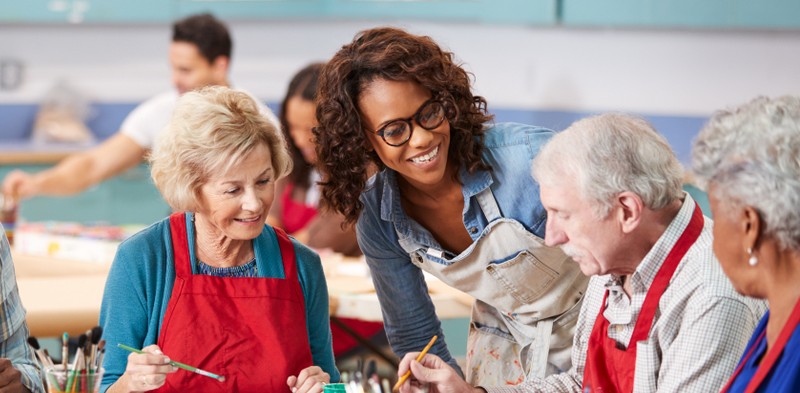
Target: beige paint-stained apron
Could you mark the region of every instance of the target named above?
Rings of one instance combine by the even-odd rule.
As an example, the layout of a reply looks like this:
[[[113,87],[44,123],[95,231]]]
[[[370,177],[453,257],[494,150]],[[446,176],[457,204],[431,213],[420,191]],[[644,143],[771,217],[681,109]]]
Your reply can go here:
[[[489,187],[477,194],[479,204],[489,223],[478,239],[459,255],[446,261],[443,251],[430,248],[407,249],[411,245],[401,243],[415,265],[451,286],[471,295],[476,299],[473,309],[468,338],[466,380],[473,385],[491,386],[517,384],[527,377],[542,377],[569,369],[573,335],[582,298],[589,280],[581,273],[579,266],[558,248],[545,246],[542,239],[526,230],[518,221],[501,217],[499,208]]]

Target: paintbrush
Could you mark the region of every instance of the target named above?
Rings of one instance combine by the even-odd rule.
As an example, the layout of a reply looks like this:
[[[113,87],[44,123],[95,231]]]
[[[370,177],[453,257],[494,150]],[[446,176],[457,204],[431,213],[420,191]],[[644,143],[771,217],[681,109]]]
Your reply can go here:
[[[53,367],[52,360],[50,360],[46,353],[41,348],[37,338],[33,336],[29,336],[28,341],[29,345],[34,349],[34,351],[42,366],[42,367],[47,368]]]
[[[217,380],[220,382],[225,382],[225,377],[204,370],[182,363],[173,360],[168,363],[174,366],[194,373],[212,378]],[[122,349],[132,352],[140,354],[144,354],[147,352],[119,343],[118,342],[117,346]]]
[[[66,370],[68,369],[68,345],[69,337],[68,335],[65,331],[62,336],[62,361],[63,369]]]
[[[95,362],[93,365],[96,371],[102,368],[103,357],[104,357],[106,341],[102,339],[101,339],[99,343],[98,342],[97,350],[98,354],[96,358]]]
[[[419,354],[416,359],[417,362],[421,361],[422,359],[432,346],[438,337],[435,334],[429,342]],[[392,390],[395,392],[399,390],[400,386],[411,376],[411,370],[409,369],[398,381],[394,386]]]
[[[103,330],[101,326],[97,326],[91,329],[91,349],[89,362],[88,362],[90,370],[94,368],[97,353],[98,345],[102,335]]]

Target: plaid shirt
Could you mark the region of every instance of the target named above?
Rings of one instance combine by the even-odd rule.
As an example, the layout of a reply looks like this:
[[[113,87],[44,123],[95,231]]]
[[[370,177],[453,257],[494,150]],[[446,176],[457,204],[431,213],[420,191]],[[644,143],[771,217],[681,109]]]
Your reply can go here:
[[[720,267],[712,252],[712,221],[706,217],[701,235],[683,258],[660,301],[647,341],[636,343],[637,350],[633,392],[717,392],[732,373],[750,337],[766,308],[765,302],[741,296],[734,289]],[[592,277],[578,318],[572,352],[572,368],[565,373],[549,376],[543,379],[530,378],[518,386],[485,388],[490,392],[581,392],[582,382],[587,354],[589,337],[601,307],[605,291],[609,291],[607,305],[603,315],[609,322],[608,336],[627,348],[648,289],[666,257],[688,224],[695,206],[693,199],[687,194],[678,214],[629,278],[632,291],[631,298],[623,291],[620,278],[609,275]]]
[[[0,357],[10,359],[14,367],[20,371],[22,384],[34,393],[44,393],[40,369],[32,349],[27,342],[29,331],[25,321],[25,311],[20,301],[12,258],[11,257],[9,244],[4,229],[0,225],[0,232],[3,236],[0,240],[0,293],[2,297],[2,305],[0,305]]]

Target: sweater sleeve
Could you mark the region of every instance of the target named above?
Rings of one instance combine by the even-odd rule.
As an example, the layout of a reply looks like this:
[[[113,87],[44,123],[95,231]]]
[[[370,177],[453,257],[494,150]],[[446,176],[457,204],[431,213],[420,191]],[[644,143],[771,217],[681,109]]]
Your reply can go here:
[[[101,385],[101,392],[105,392],[111,385],[117,381],[126,370],[128,353],[115,345],[120,343],[137,348],[143,347],[147,339],[149,315],[145,299],[146,278],[143,269],[130,269],[146,262],[131,242],[123,242],[118,250],[108,276],[101,305],[99,323],[103,330],[103,337],[107,342],[114,345],[107,345],[103,365],[105,371]]]
[[[292,239],[297,257],[298,273],[305,300],[306,314],[306,321],[313,362],[329,374],[332,382],[338,382],[340,378],[339,373],[335,365],[332,343],[329,314],[329,302],[327,286],[320,258],[317,254],[307,247]]]

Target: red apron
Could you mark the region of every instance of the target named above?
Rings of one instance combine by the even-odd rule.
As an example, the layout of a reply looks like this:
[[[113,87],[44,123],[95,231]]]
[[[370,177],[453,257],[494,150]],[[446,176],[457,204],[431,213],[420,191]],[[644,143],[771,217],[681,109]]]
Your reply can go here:
[[[772,348],[768,348],[768,350],[758,367],[755,373],[745,389],[745,393],[752,393],[756,391],[769,373],[779,357],[796,328],[800,322],[800,299],[795,305],[789,318],[781,330],[777,339]],[[761,341],[766,339],[766,327],[759,337],[758,337],[742,360],[732,376],[720,393],[727,393],[744,366],[752,355],[756,348],[760,346]]]
[[[156,392],[268,392],[287,391],[286,379],[313,364],[306,324],[304,297],[298,278],[293,245],[284,232],[275,227],[286,279],[272,278],[228,278],[203,275],[193,275],[188,246],[185,217],[182,212],[170,216],[170,224],[176,276],[171,295],[162,323],[158,344],[164,353],[172,359],[224,376],[226,380],[222,382],[181,369],[167,376],[166,383]],[[275,253],[268,258],[278,258]]]
[[[282,206],[281,219],[283,229],[292,234],[305,228],[318,213],[317,208],[292,199],[292,194],[294,187],[293,183],[288,182],[281,196],[281,202]]]
[[[583,391],[594,393],[626,393],[633,392],[637,343],[648,338],[658,304],[682,258],[698,238],[702,230],[704,221],[700,208],[695,204],[691,220],[661,266],[647,293],[635,325],[629,345],[626,349],[620,349],[616,341],[608,337],[609,321],[603,316],[608,294],[607,289],[588,342],[588,351],[583,380]]]

